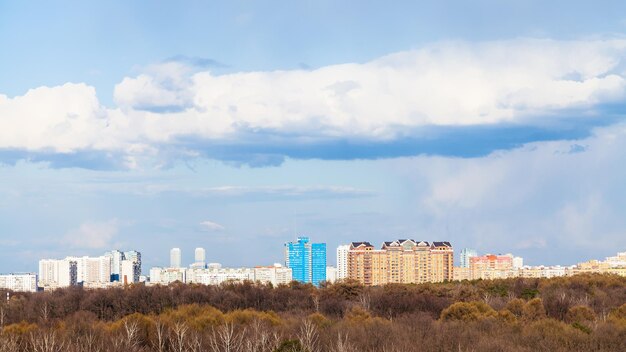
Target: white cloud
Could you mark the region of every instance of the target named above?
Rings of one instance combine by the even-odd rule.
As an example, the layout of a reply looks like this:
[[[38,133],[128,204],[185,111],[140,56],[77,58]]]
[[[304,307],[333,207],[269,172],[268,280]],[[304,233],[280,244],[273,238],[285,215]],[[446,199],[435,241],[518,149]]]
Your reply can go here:
[[[105,108],[99,102],[94,88],[81,84],[68,84],[52,88],[40,87],[14,99],[0,95],[0,149],[66,153],[92,150],[125,154],[127,166],[137,165],[142,156],[156,155],[159,149],[180,137],[192,136],[209,141],[248,142],[236,139],[243,133],[262,131],[292,136],[294,143],[322,138],[357,138],[386,141],[420,126],[462,126],[511,122],[523,125],[528,118],[548,118],[562,110],[575,109],[593,115],[593,108],[599,104],[619,101],[625,97],[624,62],[626,55],[626,39],[566,41],[518,39],[506,41],[477,43],[451,42],[434,44],[418,50],[396,53],[361,64],[353,63],[328,66],[309,71],[303,70],[235,73],[217,76],[207,71],[199,72],[178,62],[150,66],[136,77],[125,77],[115,88],[116,108]]]
[[[592,136],[583,140],[531,143],[515,150],[497,152],[481,158],[463,159],[435,157],[420,157],[388,162],[400,172],[414,178],[417,187],[415,210],[426,227],[434,233],[441,233],[444,228],[449,235],[484,250],[538,249],[553,250],[588,250],[609,252],[626,248],[626,218],[621,210],[626,208],[626,190],[623,183],[626,178],[626,124],[596,129]]]
[[[200,225],[204,230],[209,231],[221,231],[225,229],[225,227],[224,226],[214,222],[206,220],[201,222]]]
[[[117,234],[119,230],[119,223],[117,219],[112,219],[104,222],[86,222],[80,225],[80,227],[67,233],[64,237],[64,243],[68,244],[72,247],[95,249],[102,249],[110,247],[114,238]]]

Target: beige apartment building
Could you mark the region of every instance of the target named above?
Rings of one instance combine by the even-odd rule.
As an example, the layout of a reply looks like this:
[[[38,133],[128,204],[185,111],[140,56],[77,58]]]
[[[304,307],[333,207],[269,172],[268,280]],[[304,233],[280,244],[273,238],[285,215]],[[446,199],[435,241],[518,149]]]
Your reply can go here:
[[[348,254],[348,278],[356,280],[365,285],[382,285],[390,283],[415,283],[451,281],[453,277],[453,248],[449,242],[436,242],[430,243],[422,241],[418,242],[410,239],[404,239],[383,243],[381,249],[377,249],[368,242],[352,242]]]

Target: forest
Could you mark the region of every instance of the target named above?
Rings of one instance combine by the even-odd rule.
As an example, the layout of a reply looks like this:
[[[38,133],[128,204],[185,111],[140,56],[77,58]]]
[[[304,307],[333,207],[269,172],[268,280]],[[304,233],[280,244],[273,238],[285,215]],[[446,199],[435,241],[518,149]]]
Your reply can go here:
[[[366,287],[351,281],[323,285],[319,288],[299,283],[275,287],[251,283],[208,286],[177,284],[147,287],[142,284],[120,288],[89,290],[77,287],[34,293],[10,293],[10,299],[0,302],[0,352],[98,352],[103,351],[148,352],[198,351],[221,352],[320,352],[483,351],[626,351],[626,277],[587,274],[550,279],[517,279],[453,282],[412,285],[392,284],[380,287]]]

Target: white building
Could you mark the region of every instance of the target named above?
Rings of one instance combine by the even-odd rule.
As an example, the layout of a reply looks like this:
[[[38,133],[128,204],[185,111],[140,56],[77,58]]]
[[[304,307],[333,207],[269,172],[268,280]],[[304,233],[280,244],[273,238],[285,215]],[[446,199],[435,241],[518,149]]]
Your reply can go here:
[[[348,254],[350,247],[349,245],[340,245],[337,249],[337,271],[336,278],[337,280],[346,279],[348,276]]]
[[[208,285],[218,285],[225,282],[236,282],[240,283],[244,281],[255,281],[254,268],[219,268],[195,269],[191,269],[188,271],[187,282]]]
[[[514,270],[518,270],[522,268],[524,266],[523,263],[523,258],[521,257],[513,257],[512,262],[512,266]]]
[[[282,284],[289,284],[292,280],[292,269],[283,266],[280,264],[276,263],[271,266],[259,266],[254,268],[254,276],[253,280],[261,283],[266,284],[271,283],[274,287]]]
[[[67,260],[76,262],[77,268],[77,283],[82,284],[87,287],[99,287],[110,282],[111,276],[111,266],[112,262],[110,257],[106,256],[94,257],[82,256],[84,257],[68,257],[64,259]]]
[[[133,260],[124,260],[120,263],[122,263],[122,267],[119,279],[121,283],[125,284],[139,283],[141,274],[140,268],[140,264]]]
[[[183,268],[168,268],[154,267],[150,269],[150,279],[149,283],[152,285],[158,284],[163,285],[168,285],[171,283],[177,282],[186,283],[187,281],[187,269]]]
[[[181,262],[181,252],[180,248],[172,248],[170,252],[170,267],[173,268],[180,268],[182,267]]]
[[[10,273],[12,274],[0,274],[0,289],[4,289],[19,292],[37,292],[37,274],[33,273],[24,273],[16,274]]]
[[[611,268],[622,267],[626,267],[626,252],[621,252],[616,255],[617,256],[607,257],[604,263],[608,263]]]
[[[194,259],[195,259],[194,263],[191,267],[202,268],[206,268],[206,253],[204,248],[196,248],[194,252]]]
[[[59,260],[55,259],[44,259],[39,261],[39,278],[38,285],[46,290],[75,285],[78,283],[77,278],[77,262],[73,261],[69,258]]]
[[[127,277],[132,279],[128,282],[138,282],[138,278],[141,274],[141,253],[134,250],[122,252],[118,250],[113,250],[109,252],[106,252],[104,256],[109,257],[111,261],[111,277],[110,281],[118,281],[123,282],[122,273],[122,269],[123,261],[130,261],[135,263],[134,268],[134,273],[131,278],[127,273]]]
[[[107,252],[103,255],[110,258],[111,262],[111,281],[119,281],[119,276],[121,272],[121,263],[123,259],[124,261],[124,253],[118,250],[114,250]]]
[[[326,281],[331,283],[335,283],[338,279],[338,269],[332,266],[327,266],[326,269]]]

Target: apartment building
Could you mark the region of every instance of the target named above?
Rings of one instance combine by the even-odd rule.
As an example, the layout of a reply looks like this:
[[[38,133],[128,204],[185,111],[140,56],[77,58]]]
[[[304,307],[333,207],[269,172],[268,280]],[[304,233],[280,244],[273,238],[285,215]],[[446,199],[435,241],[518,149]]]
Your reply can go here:
[[[348,277],[358,281],[365,285],[382,285],[390,283],[416,283],[449,281],[453,279],[453,248],[449,242],[433,242],[417,241],[409,239],[401,239],[396,241],[384,242],[381,249],[376,249],[368,242],[353,242],[348,253]]]

